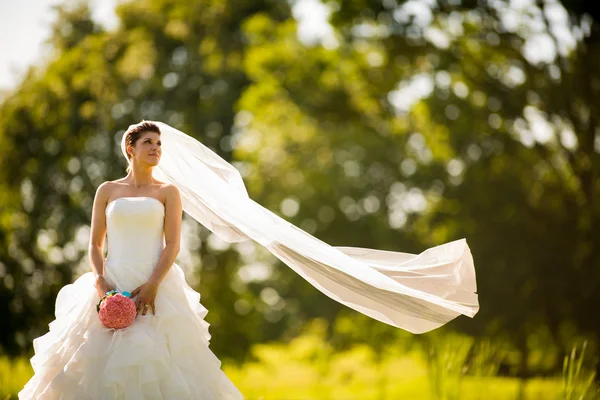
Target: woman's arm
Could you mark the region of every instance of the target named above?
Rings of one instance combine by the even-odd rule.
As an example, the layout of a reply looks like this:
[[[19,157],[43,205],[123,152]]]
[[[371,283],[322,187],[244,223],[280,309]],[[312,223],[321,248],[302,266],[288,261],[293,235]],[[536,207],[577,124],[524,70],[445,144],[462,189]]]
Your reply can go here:
[[[165,220],[164,224],[165,242],[165,247],[162,252],[159,260],[151,276],[148,281],[157,285],[160,284],[173,264],[180,250],[180,237],[182,218],[182,204],[179,191],[176,186],[170,185],[166,188],[165,205]]]
[[[108,182],[105,182],[98,187],[95,196],[93,206],[91,222],[91,231],[88,249],[89,259],[92,271],[96,279],[95,284],[99,294],[103,294],[107,291],[113,289],[104,279],[104,268],[103,249],[106,231],[106,221],[105,210],[107,205],[108,195]]]
[[[180,249],[180,236],[182,217],[182,205],[179,191],[176,186],[171,185],[166,188],[165,203],[165,220],[164,224],[165,238],[165,247],[162,252],[158,262],[147,282],[146,282],[131,292],[131,298],[136,297],[135,303],[137,311],[142,313],[142,315],[146,315],[147,309],[144,305],[148,305],[152,309],[152,313],[156,316],[155,302],[155,298],[157,294],[159,285],[162,281],[172,266]]]

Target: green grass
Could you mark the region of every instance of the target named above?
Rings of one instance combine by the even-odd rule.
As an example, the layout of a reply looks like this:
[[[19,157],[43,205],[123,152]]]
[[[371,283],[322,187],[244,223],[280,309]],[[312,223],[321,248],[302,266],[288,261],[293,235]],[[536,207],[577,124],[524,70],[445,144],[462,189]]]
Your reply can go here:
[[[1,400],[17,398],[17,394],[24,385],[27,380],[32,376],[33,372],[28,358],[22,357],[11,361],[7,356],[0,356],[0,398]]]
[[[319,330],[309,331],[287,343],[280,342],[255,345],[251,350],[252,362],[247,362],[240,369],[223,362],[222,369],[249,400],[298,400],[302,399],[331,400],[384,400],[388,399],[427,400],[487,400],[518,399],[522,384],[525,396],[523,400],[592,399],[598,393],[592,383],[584,397],[565,395],[565,384],[575,387],[583,381],[587,388],[591,369],[584,367],[581,357],[574,352],[566,361],[563,375],[550,379],[534,379],[524,382],[514,378],[497,377],[498,366],[505,351],[499,346],[495,347],[485,340],[475,343],[471,339],[455,335],[435,334],[428,338],[427,346],[413,346],[406,352],[406,346],[388,346],[379,359],[371,346],[357,344],[344,351],[334,352]],[[28,358],[22,358],[12,361],[0,355],[0,400],[15,399],[17,393],[31,376],[32,372]],[[469,350],[474,354],[469,364],[466,357]]]
[[[564,358],[563,365],[563,379],[562,392],[564,400],[575,400],[596,399],[600,398],[600,389],[594,387],[594,382],[596,371],[584,365],[585,355],[588,341],[584,341],[581,350],[578,355],[578,346],[574,346],[570,354]]]
[[[374,363],[374,354],[369,347],[362,345],[355,346],[347,351],[332,355],[327,369],[318,371],[317,367],[309,361],[309,357],[301,358],[293,349],[299,344],[293,341],[289,345],[273,344],[256,346],[253,350],[254,356],[258,358],[258,362],[248,363],[239,369],[232,368],[224,369],[249,400],[294,400],[298,399],[339,400],[355,399],[366,400],[399,399],[422,400],[440,399],[445,398],[434,395],[431,386],[428,368],[423,355],[416,353],[384,358],[381,364]],[[458,396],[462,400],[487,399],[485,400],[517,399],[521,382],[514,378],[480,377],[464,376]],[[561,378],[544,380],[538,379],[527,381],[525,389],[526,399],[545,400],[556,400],[561,392]]]

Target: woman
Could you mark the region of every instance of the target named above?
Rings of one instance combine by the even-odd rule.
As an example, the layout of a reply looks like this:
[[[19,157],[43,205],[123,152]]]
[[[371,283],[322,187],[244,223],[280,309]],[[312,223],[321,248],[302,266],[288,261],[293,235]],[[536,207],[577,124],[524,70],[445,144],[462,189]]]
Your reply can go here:
[[[122,137],[121,150],[132,167],[126,178],[99,186],[94,204],[90,250],[92,270],[61,290],[56,301],[56,320],[50,324],[50,332],[34,341],[35,356],[31,360],[36,374],[18,396],[25,399],[108,399],[186,399],[237,399],[243,396],[220,370],[220,362],[208,348],[208,325],[203,319],[207,311],[199,302],[200,295],[187,285],[180,267],[173,263],[179,248],[180,217],[183,210],[223,240],[233,243],[251,239],[262,245],[315,287],[334,300],[382,322],[415,333],[431,331],[462,314],[473,318],[479,309],[473,260],[465,238],[427,249],[419,254],[352,247],[331,246],[300,229],[261,206],[249,197],[240,174],[234,167],[191,136],[158,121],[143,121],[130,127]],[[133,293],[139,313],[132,326],[116,331],[104,328],[95,313],[95,305],[101,295],[112,288]],[[108,236],[108,256],[103,269],[101,260],[105,223]],[[95,283],[97,294],[90,289]]]
[[[150,122],[143,122],[124,133],[124,145],[129,164],[127,177],[98,186],[93,205],[89,254],[92,271],[84,274],[73,283],[62,288],[56,299],[56,319],[51,323],[49,332],[33,341],[35,355],[30,359],[35,373],[19,394],[19,399],[74,399],[243,399],[242,395],[220,368],[221,363],[209,348],[209,324],[204,321],[207,310],[199,302],[200,294],[187,285],[182,270],[174,261],[180,249],[182,203],[179,191],[174,185],[154,179],[152,171],[161,159],[161,132],[158,126]],[[130,292],[138,311],[135,321],[127,328],[115,330],[104,327],[97,316],[96,304],[105,293],[113,289]],[[105,233],[108,237],[108,254],[104,264],[102,255]]]

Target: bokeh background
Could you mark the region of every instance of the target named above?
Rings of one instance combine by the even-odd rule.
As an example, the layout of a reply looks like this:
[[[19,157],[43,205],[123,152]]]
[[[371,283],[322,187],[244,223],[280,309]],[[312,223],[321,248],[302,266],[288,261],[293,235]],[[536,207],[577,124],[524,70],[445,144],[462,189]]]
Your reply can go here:
[[[239,168],[253,200],[327,243],[415,253],[465,236],[474,256],[481,310],[474,318],[460,317],[435,332],[416,336],[367,317],[328,298],[256,243],[226,244],[185,214],[182,232],[183,247],[177,262],[209,311],[211,347],[234,382],[249,399],[598,399],[600,327],[600,16],[592,1],[578,0],[186,0],[118,1],[110,27],[101,23],[87,2],[54,2],[43,55],[0,95],[0,398],[13,398],[31,375],[32,339],[45,333],[54,317],[54,300],[61,287],[90,269],[87,254],[93,197],[98,184],[127,174],[118,143],[126,127],[143,119],[159,119],[197,138]]]

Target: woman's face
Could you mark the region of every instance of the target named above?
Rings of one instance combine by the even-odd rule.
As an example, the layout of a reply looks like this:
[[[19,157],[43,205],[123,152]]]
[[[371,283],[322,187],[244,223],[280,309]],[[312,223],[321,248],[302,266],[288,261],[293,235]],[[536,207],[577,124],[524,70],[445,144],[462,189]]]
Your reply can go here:
[[[134,151],[137,162],[153,165],[152,166],[158,165],[162,153],[160,136],[161,135],[155,132],[150,131],[142,133],[135,144]]]

